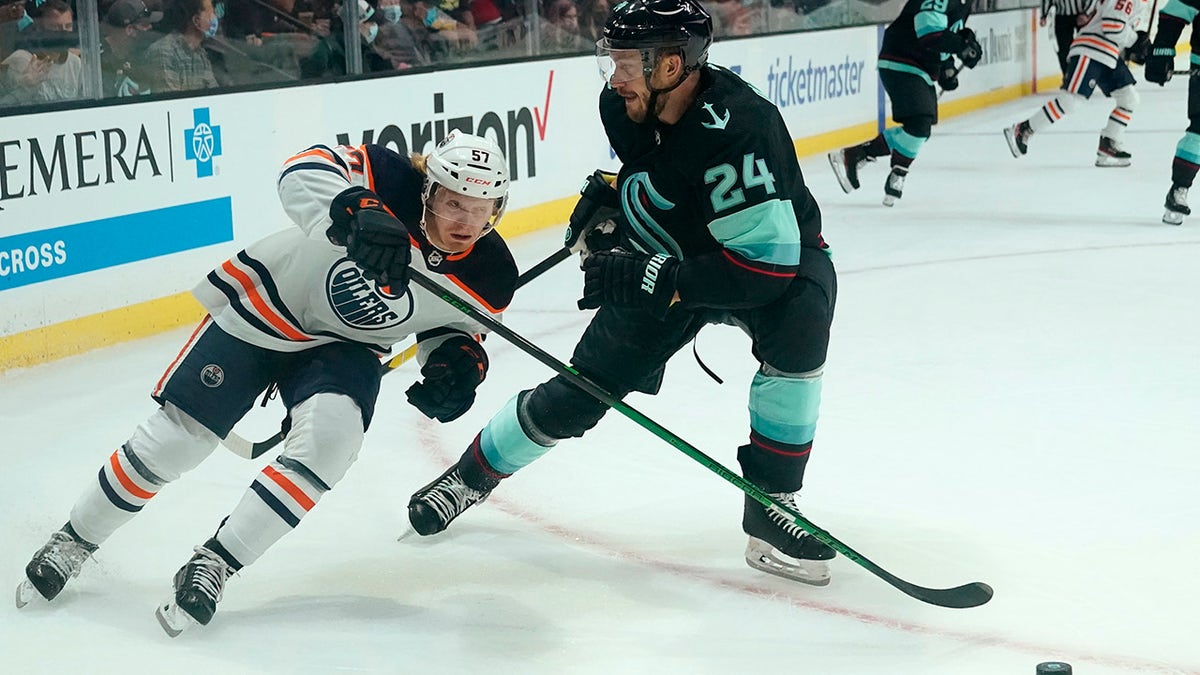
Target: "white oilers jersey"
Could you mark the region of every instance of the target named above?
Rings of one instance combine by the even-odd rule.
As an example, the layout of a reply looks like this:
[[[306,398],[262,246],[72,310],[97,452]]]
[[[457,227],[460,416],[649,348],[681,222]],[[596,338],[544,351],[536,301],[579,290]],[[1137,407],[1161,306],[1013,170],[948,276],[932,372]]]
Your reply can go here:
[[[1090,58],[1112,69],[1123,57],[1123,50],[1135,43],[1137,30],[1143,29],[1150,13],[1151,4],[1146,0],[1097,0],[1083,16],[1089,17],[1088,23],[1080,29],[1070,46],[1069,55]]]
[[[409,227],[413,260],[411,265],[491,317],[498,318],[511,299],[517,278],[516,267],[503,240],[493,230],[466,252],[449,256],[431,246],[420,230],[423,176],[403,157],[381,146],[369,145],[353,148],[316,146],[286,161],[277,186],[286,212],[297,226],[257,241],[212,271],[192,292],[224,331],[249,343],[271,350],[292,352],[335,341],[359,342],[383,353],[408,336],[433,340],[452,331],[481,335],[483,328],[441,299],[414,285],[398,292],[366,280],[357,265],[347,258],[344,247],[333,245],[324,234],[330,224],[329,205],[336,195],[354,184],[373,190],[394,215]],[[434,343],[423,343],[423,356]]]

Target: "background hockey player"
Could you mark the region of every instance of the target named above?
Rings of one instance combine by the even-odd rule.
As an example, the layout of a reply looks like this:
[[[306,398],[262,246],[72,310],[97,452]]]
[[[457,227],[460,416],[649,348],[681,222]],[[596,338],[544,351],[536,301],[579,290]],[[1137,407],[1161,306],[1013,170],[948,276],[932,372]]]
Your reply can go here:
[[[1139,101],[1135,79],[1124,60],[1128,49],[1139,43],[1145,45],[1145,31],[1138,31],[1148,14],[1149,4],[1146,0],[1098,0],[1091,7],[1085,24],[1071,44],[1066,75],[1061,88],[1063,92],[1043,105],[1033,116],[1006,129],[1004,135],[1014,158],[1027,154],[1029,138],[1036,132],[1045,130],[1079,107],[1097,88],[1112,97],[1115,105],[1100,135],[1095,164],[1101,167],[1122,167],[1131,165],[1131,155],[1122,148],[1121,140]]]
[[[964,25],[970,13],[970,4],[961,0],[908,0],[899,16],[886,28],[878,62],[879,76],[891,102],[893,120],[900,125],[882,132],[870,141],[830,153],[828,157],[840,185],[847,194],[860,187],[859,171],[866,163],[878,157],[890,155],[890,172],[885,182],[883,203],[890,207],[902,196],[904,184],[910,168],[938,120],[938,96],[934,82],[944,90],[957,89],[960,69],[953,57],[961,59],[962,67],[974,68],[982,58],[982,49],[973,31]]]
[[[1163,85],[1173,76],[1175,47],[1185,26],[1192,24],[1187,111],[1189,124],[1182,138],[1178,141],[1172,165],[1172,184],[1166,196],[1163,223],[1179,225],[1190,212],[1187,202],[1187,195],[1200,167],[1200,58],[1197,54],[1200,44],[1197,16],[1200,11],[1200,0],[1169,0],[1158,15],[1158,27],[1145,68],[1145,80]]]
[[[1083,27],[1087,21],[1089,7],[1096,0],[1043,0],[1041,10],[1040,26],[1046,26],[1049,15],[1053,13],[1054,17],[1053,26],[1053,33],[1057,56],[1061,71],[1065,79],[1068,68],[1067,62],[1070,45],[1079,29]]]
[[[667,360],[708,323],[734,323],[750,335],[759,366],[750,388],[750,439],[737,453],[745,477],[791,506],[801,485],[813,440],[836,289],[835,271],[822,241],[820,210],[803,180],[788,131],[777,109],[731,71],[705,64],[712,34],[712,19],[694,0],[631,0],[613,8],[597,49],[606,85],[600,96],[600,116],[611,144],[622,163],[616,185],[622,218],[618,218],[621,247],[603,251],[597,231],[581,233],[588,223],[573,222],[567,239],[588,254],[581,308],[599,308],[573,352],[573,367],[620,398],[632,391],[657,393]],[[513,397],[476,437],[456,464],[412,497],[408,511],[413,528],[423,536],[441,531],[467,508],[485,498],[504,478],[545,454],[561,439],[581,436],[601,419],[608,408],[560,376]],[[750,536],[746,557],[751,566],[807,583],[828,584],[827,562],[835,553],[778,514],[746,498],[742,526]]]
[[[17,594],[18,608],[38,595],[52,601],[100,544],[135,515],[166,485],[205,459],[265,390],[275,386],[288,411],[289,430],[283,452],[262,470],[233,511],[174,577],[174,594],[156,613],[163,628],[174,637],[192,622],[209,623],[229,575],[254,561],[295,526],[344,475],[356,458],[374,411],[382,370],[377,356],[408,335],[417,335],[424,379],[409,390],[409,400],[425,414],[447,422],[468,409],[488,366],[475,323],[426,291],[406,288],[410,265],[447,285],[462,286],[482,310],[497,316],[511,300],[517,278],[515,263],[494,227],[503,215],[508,186],[507,163],[497,145],[481,137],[455,133],[442,140],[430,155],[405,158],[381,146],[337,147],[315,146],[287,160],[276,183],[284,209],[296,226],[257,241],[211,272],[193,292],[209,312],[152,390],[160,407],[102,465],[98,475],[75,503],[67,523],[33,556]]]

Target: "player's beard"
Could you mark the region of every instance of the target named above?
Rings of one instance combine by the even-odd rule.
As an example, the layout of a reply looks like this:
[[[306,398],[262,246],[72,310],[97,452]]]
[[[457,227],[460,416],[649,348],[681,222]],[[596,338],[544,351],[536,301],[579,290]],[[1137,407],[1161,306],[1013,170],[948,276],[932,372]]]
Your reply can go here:
[[[668,93],[664,92],[656,96],[648,90],[643,93],[639,93],[634,99],[626,99],[626,108],[627,116],[634,122],[640,124],[650,121],[649,110],[652,105],[655,120],[661,114],[665,107]]]

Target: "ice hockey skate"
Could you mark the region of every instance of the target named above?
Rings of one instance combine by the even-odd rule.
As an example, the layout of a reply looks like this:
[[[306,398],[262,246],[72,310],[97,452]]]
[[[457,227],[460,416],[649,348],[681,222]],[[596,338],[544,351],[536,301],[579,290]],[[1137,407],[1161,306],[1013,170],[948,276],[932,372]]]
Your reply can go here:
[[[1123,167],[1131,165],[1131,154],[1123,150],[1114,139],[1101,135],[1097,152],[1095,164],[1098,167]]]
[[[827,156],[836,178],[844,192],[850,193],[860,187],[858,172],[870,159],[860,145],[830,152]]]
[[[490,491],[473,489],[465,483],[456,464],[438,478],[412,495],[408,507],[409,520],[412,527],[419,535],[426,536],[441,532],[456,518],[471,506],[483,501],[490,495]]]
[[[887,178],[884,188],[885,195],[882,204],[891,208],[902,196],[905,180],[908,172],[907,168],[899,166],[893,166],[891,172]]]
[[[1032,134],[1032,130],[1027,121],[1023,121],[1005,129],[1003,133],[1012,154],[1016,159],[1026,154],[1028,150],[1028,139]]]
[[[61,591],[70,578],[77,576],[83,563],[98,547],[80,539],[69,523],[60,530],[53,533],[47,543],[37,551],[25,569],[26,578],[17,586],[15,600],[17,609],[22,608],[39,595],[47,601],[53,600]]]
[[[1187,204],[1188,187],[1176,185],[1173,185],[1167,194],[1165,201],[1165,211],[1161,221],[1165,224],[1174,225],[1182,225],[1184,217],[1190,215],[1191,211]]]
[[[173,639],[193,624],[207,625],[215,613],[217,603],[222,599],[225,582],[234,572],[221,556],[204,546],[196,546],[194,555],[174,576],[174,593],[172,597],[160,605],[156,612],[156,617],[165,632]]]
[[[820,586],[826,585],[831,581],[827,561],[836,556],[833,550],[793,523],[792,518],[782,511],[764,506],[747,496],[744,501],[743,530],[750,536],[745,553],[746,562],[755,569],[798,582]],[[790,493],[779,493],[771,495],[789,508],[796,509],[794,495]]]

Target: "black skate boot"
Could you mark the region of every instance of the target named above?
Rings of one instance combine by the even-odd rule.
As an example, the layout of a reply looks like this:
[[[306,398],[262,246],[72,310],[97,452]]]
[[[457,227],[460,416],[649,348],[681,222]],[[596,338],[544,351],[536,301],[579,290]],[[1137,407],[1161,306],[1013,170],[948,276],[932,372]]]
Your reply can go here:
[[[1115,140],[1101,135],[1097,152],[1095,165],[1098,167],[1123,167],[1131,165],[1131,154],[1123,150]]]
[[[156,612],[156,616],[164,631],[171,637],[176,637],[193,623],[207,626],[215,613],[217,603],[222,599],[225,582],[235,572],[220,555],[205,546],[196,546],[192,557],[174,576],[174,595],[167,601],[161,604]]]
[[[844,192],[849,193],[859,188],[860,184],[858,173],[861,168],[870,160],[865,149],[860,145],[856,145],[833,152],[828,153],[827,157],[835,174],[836,179]]]
[[[823,586],[831,582],[827,561],[836,556],[834,550],[816,539],[792,522],[792,518],[773,508],[766,508],[748,496],[744,500],[743,530],[750,536],[745,555],[747,563],[755,569],[796,581],[813,585]],[[789,508],[796,509],[794,495],[790,493],[779,493],[771,495]]]
[[[893,166],[884,186],[885,195],[883,199],[883,205],[891,207],[895,202],[901,198],[906,177],[908,172],[908,168],[900,166]]]
[[[1166,196],[1165,203],[1166,210],[1161,221],[1165,224],[1176,225],[1181,225],[1185,216],[1190,215],[1191,211],[1187,204],[1188,187],[1180,185],[1173,185]]]
[[[408,505],[408,511],[410,523],[415,531],[423,537],[443,531],[456,518],[470,507],[485,500],[494,486],[490,486],[485,489],[476,489],[468,485],[464,480],[458,464],[449,469],[438,478],[413,494]]]
[[[1027,121],[1023,121],[1004,130],[1004,135],[1013,156],[1018,158],[1028,153],[1028,139],[1033,133],[1032,129]]]
[[[68,522],[62,529],[52,534],[48,542],[36,552],[25,568],[26,579],[19,584],[16,591],[16,608],[23,608],[35,595],[35,591],[48,601],[53,600],[61,591],[69,579],[78,575],[83,562],[87,560],[98,547],[81,539]]]

